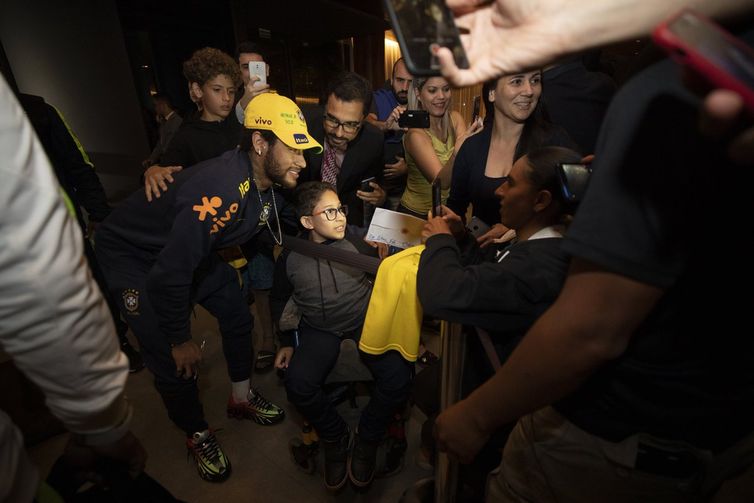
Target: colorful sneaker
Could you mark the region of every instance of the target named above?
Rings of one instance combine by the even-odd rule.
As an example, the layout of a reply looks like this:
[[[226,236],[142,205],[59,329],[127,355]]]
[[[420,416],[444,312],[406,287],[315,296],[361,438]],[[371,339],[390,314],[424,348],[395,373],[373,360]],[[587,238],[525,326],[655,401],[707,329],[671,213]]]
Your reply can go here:
[[[233,417],[237,419],[250,419],[261,425],[272,425],[278,423],[284,419],[285,413],[283,409],[265,399],[258,390],[251,388],[248,395],[248,401],[244,402],[235,402],[232,395],[229,399],[227,407],[227,413],[228,417]]]
[[[231,463],[222,450],[212,430],[208,429],[200,432],[196,432],[190,437],[186,439],[187,450],[192,454],[197,465],[197,469],[201,478],[210,482],[221,482],[227,479],[232,472]]]

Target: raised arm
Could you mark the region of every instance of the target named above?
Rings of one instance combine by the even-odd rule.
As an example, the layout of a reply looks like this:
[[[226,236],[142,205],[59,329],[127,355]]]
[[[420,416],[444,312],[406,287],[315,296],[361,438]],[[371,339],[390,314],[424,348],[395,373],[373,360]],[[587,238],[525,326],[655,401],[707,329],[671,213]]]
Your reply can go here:
[[[456,14],[456,23],[461,27],[469,30],[469,34],[461,37],[471,66],[464,71],[456,67],[449,49],[441,48],[438,52],[444,76],[453,84],[460,87],[473,85],[522,68],[541,67],[563,55],[647,34],[658,23],[684,7],[689,7],[713,17],[724,17],[753,10],[754,6],[749,0],[721,0],[712,2],[703,0],[670,0],[659,2],[651,2],[636,0],[607,0],[596,2],[586,2],[579,0],[496,0],[488,3],[476,0],[446,0]]]
[[[493,377],[464,400],[445,411],[437,420],[437,432],[441,448],[466,461],[471,460],[484,442],[495,429],[541,407],[559,400],[575,389],[600,366],[622,354],[635,330],[662,296],[664,290],[607,271],[579,259],[574,259],[564,287],[556,302],[534,324],[508,360]]]

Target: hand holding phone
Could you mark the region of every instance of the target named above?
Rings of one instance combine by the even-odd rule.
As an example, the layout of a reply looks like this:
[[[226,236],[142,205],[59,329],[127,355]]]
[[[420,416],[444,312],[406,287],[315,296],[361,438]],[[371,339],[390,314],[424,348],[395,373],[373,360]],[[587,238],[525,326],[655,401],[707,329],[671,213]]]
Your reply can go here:
[[[707,18],[689,9],[685,9],[658,26],[653,32],[653,40],[670,54],[672,58],[712,86],[734,91],[741,96],[749,112],[754,115],[754,50]]]
[[[369,177],[369,178],[362,180],[360,184],[360,191],[365,192],[373,192],[374,188],[370,185],[370,182],[374,182],[375,181],[375,177]]]
[[[435,179],[432,183],[432,217],[440,217],[443,215],[442,206],[442,190],[441,183],[439,178],[435,178]]]
[[[436,47],[448,47],[453,54],[456,64],[459,68],[469,68],[468,60],[460,40],[460,35],[452,14],[444,0],[384,0],[384,6],[389,16],[390,22],[399,44],[409,72],[415,76],[429,76],[441,74],[439,61],[434,52]]]
[[[265,62],[261,61],[249,61],[248,64],[250,78],[252,76],[258,77],[256,78],[259,79],[254,82],[253,86],[266,85],[267,83],[267,66]]]

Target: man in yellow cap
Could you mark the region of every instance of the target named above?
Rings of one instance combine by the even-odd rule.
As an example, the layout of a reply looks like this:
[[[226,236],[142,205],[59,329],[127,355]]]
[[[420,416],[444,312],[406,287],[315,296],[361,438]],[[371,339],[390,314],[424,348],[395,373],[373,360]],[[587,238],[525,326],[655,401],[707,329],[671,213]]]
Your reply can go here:
[[[284,418],[283,410],[266,400],[257,390],[250,387],[252,317],[241,293],[235,271],[218,256],[216,250],[244,243],[264,232],[270,232],[276,243],[282,240],[278,209],[283,200],[274,187],[293,188],[305,164],[303,150],[322,147],[309,134],[299,107],[288,98],[272,93],[266,93],[255,98],[246,110],[244,133],[239,147],[176,174],[174,184],[158,198],[149,203],[143,190],[137,191],[111,213],[98,230],[96,252],[106,274],[109,287],[139,342],[147,368],[154,374],[156,387],[173,422],[186,433],[186,445],[193,454],[201,478],[215,482],[227,479],[231,472],[231,465],[205,420],[198,394],[196,375],[202,357],[201,346],[191,339],[190,315],[194,304],[200,304],[218,319],[232,387],[227,410],[228,416],[250,419],[262,425],[275,424]]]

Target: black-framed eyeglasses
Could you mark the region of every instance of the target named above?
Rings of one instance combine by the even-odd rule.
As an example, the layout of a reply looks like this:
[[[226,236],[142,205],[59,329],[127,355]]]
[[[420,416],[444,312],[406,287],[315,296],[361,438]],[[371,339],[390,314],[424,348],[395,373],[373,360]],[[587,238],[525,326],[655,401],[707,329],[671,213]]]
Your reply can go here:
[[[328,113],[324,113],[324,119],[325,123],[332,129],[336,129],[342,126],[345,133],[353,133],[357,131],[361,127],[362,123],[361,121],[351,121],[343,122]]]
[[[326,219],[329,221],[335,220],[338,212],[342,214],[345,218],[348,213],[348,205],[342,205],[337,208],[328,208],[322,211],[312,214],[312,216],[316,216],[324,213]]]

